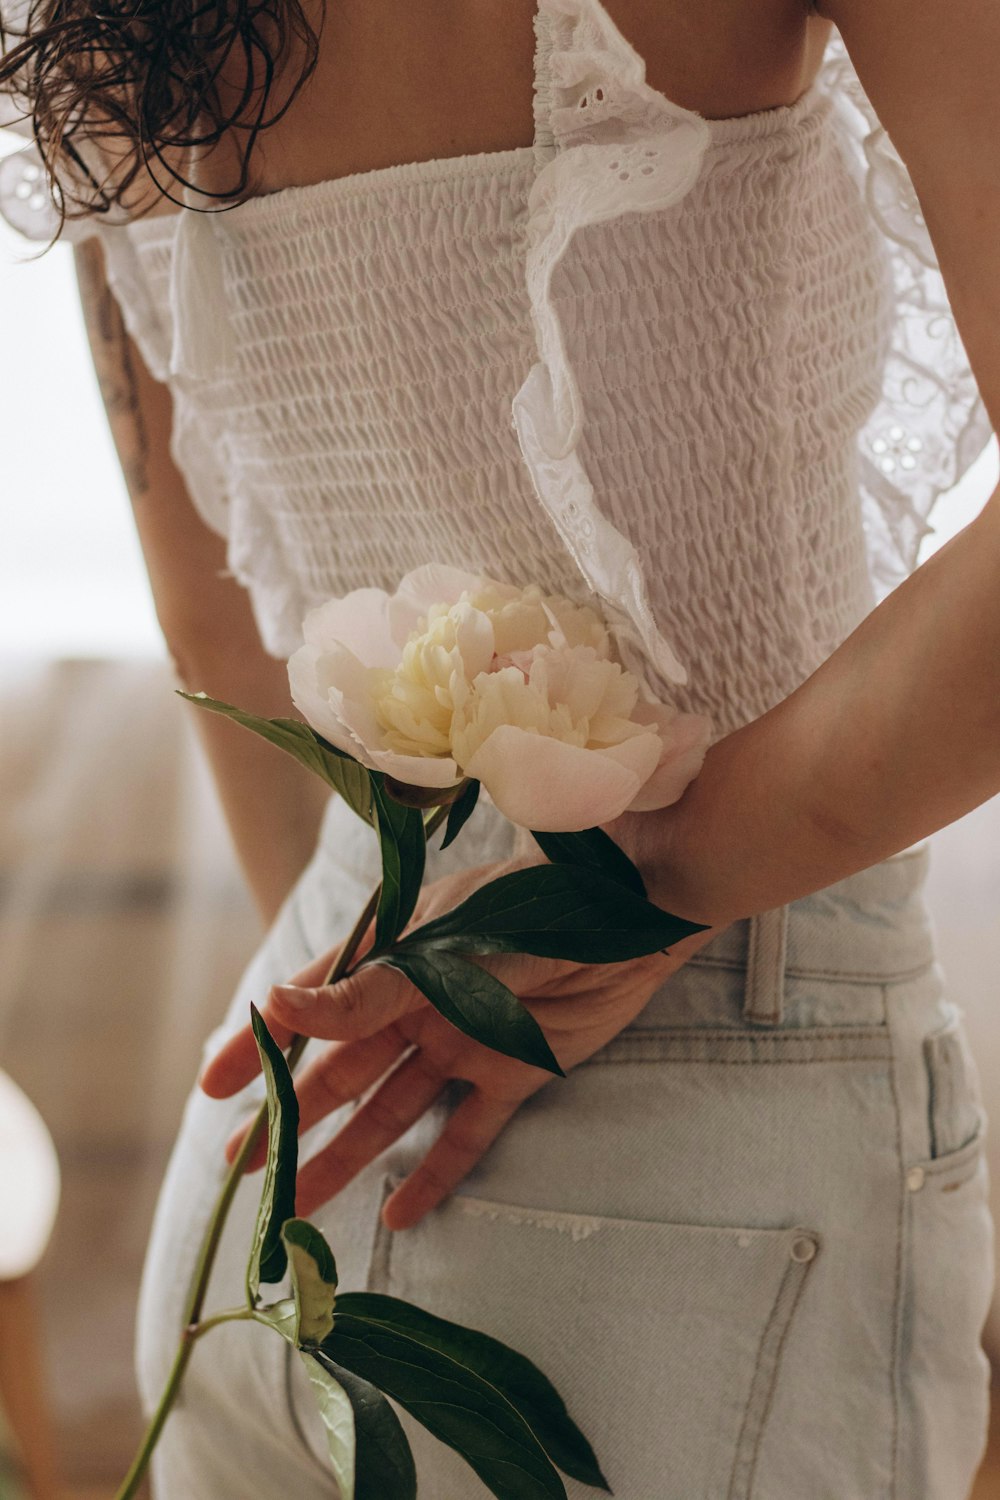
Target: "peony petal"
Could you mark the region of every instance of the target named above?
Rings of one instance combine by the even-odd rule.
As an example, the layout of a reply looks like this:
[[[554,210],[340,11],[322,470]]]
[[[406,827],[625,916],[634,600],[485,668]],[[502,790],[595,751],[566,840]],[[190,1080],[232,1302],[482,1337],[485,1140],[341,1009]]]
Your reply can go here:
[[[288,674],[292,700],[310,726],[336,747],[358,758],[358,747],[352,736],[342,722],[325,689],[321,686],[318,667],[321,654],[315,646],[305,645],[293,654],[288,663]]]
[[[363,588],[329,601],[308,614],[303,623],[303,632],[306,643],[325,653],[335,645],[345,645],[364,665],[393,669],[399,664],[400,652],[390,632],[389,615],[391,600],[384,591],[373,588]]]
[[[451,786],[461,779],[462,775],[452,757],[410,756],[384,748],[384,732],[376,716],[371,696],[370,671],[348,650],[340,648],[323,657],[320,670],[328,671],[328,698],[342,736],[346,735],[349,743],[334,741],[368,766],[414,786],[441,788]]]
[[[455,639],[461,656],[467,681],[471,682],[479,673],[487,670],[492,663],[494,652],[494,633],[492,623],[487,615],[467,604],[456,610],[457,618]]]
[[[648,715],[655,709],[660,722],[663,748],[658,766],[644,783],[628,810],[637,812],[648,811],[671,805],[680,798],[692,780],[699,774],[712,738],[713,722],[706,716],[681,713],[664,705],[641,704],[644,722],[652,722]],[[636,718],[641,717],[637,707]]]
[[[608,757],[629,771],[635,776],[640,787],[654,774],[662,756],[662,742],[655,732],[640,731],[612,745],[601,746],[591,752]]]
[[[639,778],[631,768],[603,750],[588,750],[504,723],[491,733],[464,768],[466,775],[479,780],[500,812],[515,824],[539,831],[563,832],[578,831],[613,820],[627,808],[639,790]]]
[[[369,751],[374,768],[399,781],[412,786],[439,789],[450,787],[462,780],[463,774],[451,757],[412,756],[385,750]]]
[[[402,578],[395,593],[388,602],[388,630],[400,651],[405,644],[410,634],[433,605],[443,603],[449,606],[457,602],[465,590],[474,590],[481,584],[481,576],[442,564],[428,564],[411,571]]]

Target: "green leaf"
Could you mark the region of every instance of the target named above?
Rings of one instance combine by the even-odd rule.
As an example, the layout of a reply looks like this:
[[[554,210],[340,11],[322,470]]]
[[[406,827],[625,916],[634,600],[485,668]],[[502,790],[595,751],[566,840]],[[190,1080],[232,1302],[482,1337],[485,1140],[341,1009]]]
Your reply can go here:
[[[426,858],[426,837],[423,817],[418,809],[404,807],[385,792],[380,774],[371,777],[381,849],[382,867],[382,883],[376,919],[375,953],[392,946],[412,916],[423,880]]]
[[[411,1334],[391,1329],[364,1316],[338,1312],[335,1328],[322,1347],[331,1359],[368,1381],[396,1401],[435,1436],[452,1448],[470,1465],[497,1500],[566,1500],[565,1488],[531,1428],[508,1398],[480,1373]]]
[[[559,1076],[565,1076],[554,1056],[538,1023],[513,992],[498,979],[481,967],[443,948],[425,949],[419,945],[399,945],[376,961],[395,967],[413,983],[446,1020],[462,1032],[495,1051],[544,1069]]]
[[[478,889],[457,908],[413,931],[395,948],[393,959],[417,945],[425,953],[431,950],[480,954],[514,952],[581,963],[619,962],[666,949],[689,934],[706,930],[704,926],[669,914],[597,871],[566,863],[515,870]]]
[[[378,1389],[322,1352],[302,1357],[317,1367],[322,1378],[334,1381],[346,1395],[352,1408],[356,1446],[356,1472],[354,1500],[415,1500],[417,1493],[417,1475],[409,1443],[398,1417],[390,1404]],[[350,1500],[349,1492],[341,1487],[342,1500]],[[316,1378],[310,1370],[310,1377],[316,1389]]]
[[[569,864],[591,869],[603,874],[643,898],[647,897],[646,887],[638,869],[614,840],[598,826],[581,832],[561,833],[533,832],[532,836],[550,861],[556,864]]]
[[[444,838],[439,848],[443,850],[453,843],[475,809],[480,795],[481,783],[475,780],[470,780],[461,794],[452,804],[449,813]]]
[[[326,1435],[327,1445],[338,1490],[339,1500],[357,1500],[356,1477],[358,1466],[358,1457],[354,1406],[343,1384],[335,1378],[330,1365],[317,1359],[312,1352],[299,1352],[310,1382]]]
[[[568,1414],[564,1402],[546,1376],[528,1359],[490,1336],[440,1318],[398,1298],[372,1293],[349,1293],[340,1299],[339,1310],[416,1339],[422,1344],[435,1349],[483,1377],[507,1398],[529,1425],[552,1461],[569,1476],[593,1488],[610,1489],[589,1443]]]
[[[288,1255],[296,1312],[295,1343],[301,1347],[320,1344],[333,1328],[334,1308],[337,1286],[337,1272],[333,1255],[322,1233],[306,1220],[290,1219],[282,1226],[282,1238]]]
[[[337,791],[352,810],[369,825],[374,823],[370,772],[357,760],[330,744],[307,725],[291,718],[266,719],[252,715],[202,693],[194,694],[179,691],[179,696],[200,707],[227,717],[285,751]]]
[[[298,1309],[294,1298],[288,1298],[254,1309],[254,1317],[256,1321],[277,1331],[288,1342],[297,1348]]]
[[[290,1071],[283,1053],[274,1041],[256,1007],[251,1006],[252,1028],[259,1052],[266,1089],[268,1120],[268,1146],[263,1185],[247,1271],[247,1295],[251,1308],[256,1304],[261,1282],[281,1281],[287,1267],[287,1256],[282,1237],[282,1226],[295,1216],[295,1206],[299,1109]]]

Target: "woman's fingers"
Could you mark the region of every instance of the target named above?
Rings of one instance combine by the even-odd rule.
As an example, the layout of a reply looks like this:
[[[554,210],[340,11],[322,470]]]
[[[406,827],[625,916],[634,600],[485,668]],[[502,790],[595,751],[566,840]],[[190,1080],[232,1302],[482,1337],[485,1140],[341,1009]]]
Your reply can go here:
[[[411,1227],[453,1192],[455,1188],[486,1152],[516,1112],[523,1100],[499,1100],[488,1097],[476,1089],[457,1106],[441,1136],[421,1163],[387,1200],[383,1210],[383,1218],[388,1228],[398,1230]]]
[[[228,1097],[244,1088],[260,1071],[259,1058],[252,1029],[249,1025],[239,1030],[207,1064],[199,1081],[201,1089],[211,1097],[220,1099]],[[291,985],[320,985],[344,948],[342,944],[312,960],[292,976]],[[274,1014],[272,1005],[263,1005],[262,1013],[271,1035],[282,1050],[286,1049],[295,1034],[294,1029],[282,1025]],[[363,939],[359,952],[367,951],[371,944],[374,929],[370,928]]]
[[[336,1195],[367,1165],[403,1135],[437,1099],[446,1082],[445,1076],[435,1067],[429,1066],[423,1053],[417,1050],[399,1066],[373,1095],[351,1117],[330,1143],[305,1164],[298,1176],[297,1212],[304,1217]]]
[[[200,1088],[211,1098],[224,1099],[238,1092],[254,1079],[260,1071],[259,1055],[251,1027],[248,1025],[230,1039],[206,1065],[199,1080]],[[290,1043],[295,1032],[277,1020],[270,1006],[265,1006],[263,1013],[268,1029],[278,1046],[284,1051]]]
[[[411,1045],[410,1041],[394,1027],[389,1027],[372,1037],[333,1045],[295,1081],[299,1105],[299,1134],[303,1133],[337,1109],[357,1099],[382,1077]],[[249,1128],[249,1121],[229,1139],[225,1156],[231,1162],[235,1157]],[[249,1161],[247,1170],[254,1171],[263,1165],[266,1158],[267,1142],[265,1136]]]
[[[320,986],[335,956],[330,953],[298,972],[296,982],[273,987],[262,1012],[270,1033],[283,1051],[297,1033],[330,1040],[350,1040],[370,1036],[401,1016],[427,1002],[401,972],[381,963],[368,967],[333,986]],[[251,1027],[247,1026],[234,1036],[206,1066],[199,1081],[203,1091],[212,1098],[226,1098],[244,1088],[259,1072],[259,1058]]]
[[[407,1013],[427,1003],[412,983],[399,971],[384,963],[376,963],[330,987],[276,986],[271,992],[269,1007],[280,1023],[291,1032],[329,1040],[346,1041],[368,1037],[388,1026]]]

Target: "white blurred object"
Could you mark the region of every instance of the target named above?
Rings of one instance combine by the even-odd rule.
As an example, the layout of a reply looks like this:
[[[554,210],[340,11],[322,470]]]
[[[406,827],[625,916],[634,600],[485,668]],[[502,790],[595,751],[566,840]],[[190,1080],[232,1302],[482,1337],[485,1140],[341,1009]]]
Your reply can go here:
[[[7,1075],[0,1071],[0,1202],[4,1207],[0,1222],[0,1281],[11,1281],[25,1276],[34,1269],[47,1246],[55,1220],[60,1190],[59,1167],[51,1137],[38,1111]]]

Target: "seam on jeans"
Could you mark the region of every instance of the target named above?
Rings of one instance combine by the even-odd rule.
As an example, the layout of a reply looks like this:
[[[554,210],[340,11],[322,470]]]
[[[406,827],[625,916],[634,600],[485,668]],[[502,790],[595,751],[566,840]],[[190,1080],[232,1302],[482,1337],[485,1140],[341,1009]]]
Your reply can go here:
[[[792,964],[786,965],[785,979],[818,979],[850,985],[854,983],[867,984],[876,987],[912,980],[921,977],[932,968],[935,960],[930,959],[911,969],[887,972],[834,970],[804,967]],[[746,964],[743,960],[694,955],[684,963],[684,968],[699,967],[723,970],[734,973],[745,973]]]
[[[774,1032],[742,1033],[735,1036],[721,1035],[717,1032],[676,1034],[666,1032],[621,1034],[608,1043],[581,1066],[667,1062],[687,1062],[729,1066],[769,1066],[837,1062],[888,1062],[892,1056],[889,1038],[881,1033],[847,1031],[843,1034],[795,1035]]]
[[[904,1189],[904,1156],[901,1107],[897,1077],[898,1054],[891,1025],[889,1035],[892,1060],[888,1071],[896,1121],[897,1184],[898,1202],[896,1247],[893,1300],[894,1315],[890,1364],[890,1389],[892,1416],[891,1451],[891,1500],[908,1500],[898,1494],[901,1414],[902,1339],[903,1321],[902,1295],[904,1282],[903,1261],[905,1250],[905,1218],[907,1210],[907,1195]],[[887,986],[883,986],[883,999],[888,1020],[890,1015],[891,1001]]]
[[[807,1276],[817,1256],[807,1261],[797,1261],[790,1256],[759,1345],[743,1422],[737,1444],[730,1484],[728,1500],[751,1500],[760,1447],[773,1400],[782,1353]],[[792,1238],[809,1238],[819,1251],[820,1237],[816,1231],[793,1230]]]

